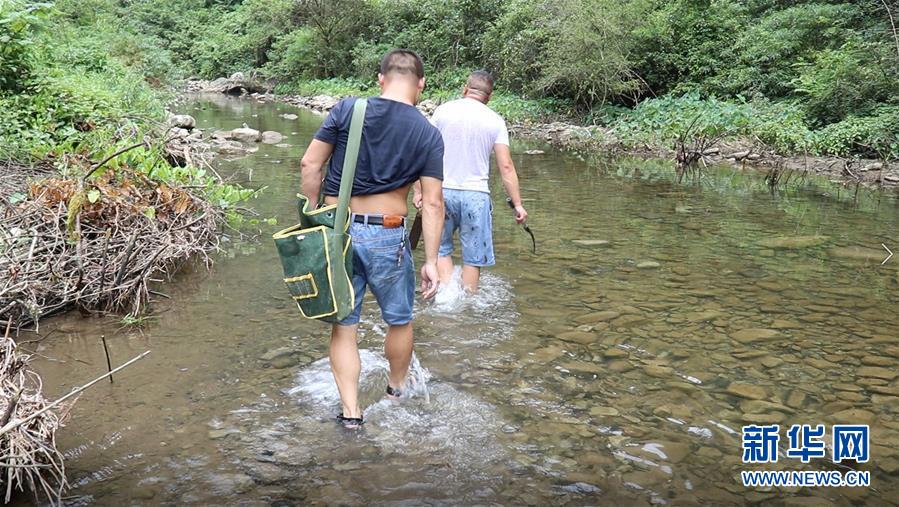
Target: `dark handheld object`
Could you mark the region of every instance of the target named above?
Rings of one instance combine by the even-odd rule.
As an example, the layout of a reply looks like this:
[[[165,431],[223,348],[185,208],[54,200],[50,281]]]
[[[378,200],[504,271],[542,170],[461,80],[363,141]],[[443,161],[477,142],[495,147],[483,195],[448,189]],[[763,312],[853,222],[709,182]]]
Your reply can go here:
[[[413,222],[409,236],[410,246],[413,251],[417,248],[422,232],[422,216],[420,211],[416,216]]]
[[[528,233],[532,239],[533,253],[536,254],[536,242],[535,237],[533,233],[527,223],[521,223],[523,230]],[[512,198],[508,197],[506,201],[510,208],[515,209],[515,206],[512,201]]]

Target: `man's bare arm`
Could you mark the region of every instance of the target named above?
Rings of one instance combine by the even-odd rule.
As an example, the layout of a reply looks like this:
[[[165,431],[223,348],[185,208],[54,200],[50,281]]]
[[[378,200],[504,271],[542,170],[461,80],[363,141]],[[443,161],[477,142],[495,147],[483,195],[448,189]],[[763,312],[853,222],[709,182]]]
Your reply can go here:
[[[333,149],[333,145],[314,139],[313,139],[306,151],[301,161],[302,187],[302,192],[310,202],[310,207],[314,208],[318,206],[318,200],[321,189],[322,181],[322,170],[324,165],[331,156]]]
[[[516,222],[523,223],[527,220],[528,214],[522,204],[518,176],[511,155],[510,146],[503,144],[495,144],[494,148],[497,164],[502,178],[503,184],[508,195],[512,199],[512,203],[515,207],[516,215]]]
[[[421,274],[422,280],[422,293],[426,300],[435,295],[438,287],[438,276],[436,264],[437,262],[439,245],[443,231],[445,216],[443,196],[442,181],[432,177],[420,177],[422,196],[422,228],[425,251],[425,263],[422,268]]]

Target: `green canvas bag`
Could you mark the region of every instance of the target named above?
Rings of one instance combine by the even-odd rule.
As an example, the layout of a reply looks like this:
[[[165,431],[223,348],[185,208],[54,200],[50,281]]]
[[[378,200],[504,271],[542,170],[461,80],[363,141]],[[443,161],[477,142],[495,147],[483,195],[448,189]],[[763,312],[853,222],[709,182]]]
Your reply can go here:
[[[367,103],[365,99],[357,99],[354,106],[341,176],[340,187],[337,204],[313,210],[309,210],[309,200],[304,196],[298,194],[299,223],[274,234],[273,238],[279,253],[284,273],[284,282],[304,317],[332,323],[342,321],[354,311],[355,295],[352,282],[353,270],[353,253],[349,234],[350,216],[349,206]]]

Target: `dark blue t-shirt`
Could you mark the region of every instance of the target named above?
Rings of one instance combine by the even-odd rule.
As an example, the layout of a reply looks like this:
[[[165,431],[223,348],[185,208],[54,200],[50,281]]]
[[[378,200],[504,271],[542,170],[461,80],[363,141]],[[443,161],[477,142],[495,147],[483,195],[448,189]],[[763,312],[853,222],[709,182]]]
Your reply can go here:
[[[441,133],[413,106],[392,100],[376,97],[368,99],[352,195],[365,195],[385,193],[411,184],[423,176],[443,179],[443,161],[444,147]],[[342,100],[335,105],[314,137],[334,147],[324,184],[324,196],[338,196],[340,181],[355,98],[350,97]]]

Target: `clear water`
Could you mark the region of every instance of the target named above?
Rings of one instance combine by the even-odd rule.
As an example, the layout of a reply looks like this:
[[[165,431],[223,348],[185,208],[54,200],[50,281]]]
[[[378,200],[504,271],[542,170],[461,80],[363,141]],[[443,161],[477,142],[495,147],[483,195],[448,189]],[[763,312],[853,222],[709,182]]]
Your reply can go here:
[[[541,146],[516,143],[515,155],[540,255],[531,255],[530,240],[503,206],[498,178],[494,181],[497,266],[484,274],[482,293],[470,299],[447,295],[438,303],[416,303],[417,384],[410,397],[385,401],[386,365],[382,351],[384,329],[373,302],[366,305],[361,331],[365,431],[347,434],[331,422],[339,404],[327,361],[327,326],[301,320],[280,281],[280,266],[267,229],[256,241],[235,241],[210,272],[190,268],[161,289],[172,297],[156,303],[157,313],[142,330],[122,328],[117,318],[85,319],[74,314],[44,322],[37,363],[50,395],[58,395],[106,371],[100,336],[106,335],[115,364],[150,348],[151,356],[81,396],[60,436],[72,484],[70,505],[183,505],[429,504],[778,505],[895,505],[899,496],[899,258],[880,267],[882,242],[899,252],[899,206],[893,198],[853,194],[819,181],[788,192],[769,194],[756,176],[714,169],[700,184],[674,184],[665,163],[633,160],[588,161]],[[739,484],[741,425],[754,421],[793,423],[869,422],[872,432],[872,489],[748,490]],[[220,171],[250,186],[268,188],[252,205],[263,217],[277,216],[280,228],[293,222],[295,193],[299,190],[299,156],[322,118],[287,106],[208,96],[183,106],[203,128],[249,126],[285,133],[290,147],[262,146],[249,157],[221,164]],[[762,387],[762,401],[735,396],[733,383]],[[829,459],[805,465],[790,459],[777,468],[831,469]],[[781,238],[798,238],[817,245],[785,249]],[[545,155],[525,155],[525,148],[545,148]],[[279,118],[285,112],[298,113],[299,121]]]

